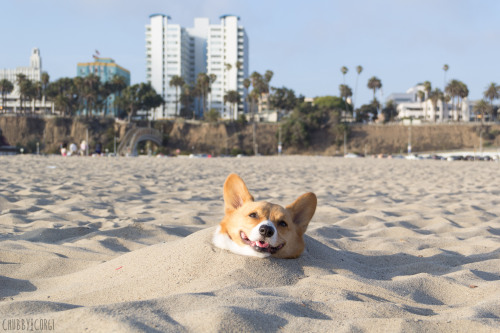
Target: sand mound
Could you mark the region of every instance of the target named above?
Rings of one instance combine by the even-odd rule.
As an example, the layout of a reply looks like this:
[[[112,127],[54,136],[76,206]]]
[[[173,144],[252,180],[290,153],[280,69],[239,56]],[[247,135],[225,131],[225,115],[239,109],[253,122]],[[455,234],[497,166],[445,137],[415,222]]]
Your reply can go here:
[[[497,331],[500,324],[500,211],[497,200],[498,165],[491,163],[450,163],[435,161],[392,161],[299,157],[231,159],[171,159],[43,158],[18,156],[0,159],[5,167],[0,190],[0,317],[9,320],[36,318],[53,321],[56,331],[205,331],[380,331],[389,332],[412,331]],[[305,253],[296,260],[261,259],[236,255],[214,247],[210,239],[222,215],[222,183],[229,172],[239,172],[256,198],[287,205],[303,192],[314,191],[319,197],[318,209],[307,232]],[[272,164],[273,174],[263,173]]]

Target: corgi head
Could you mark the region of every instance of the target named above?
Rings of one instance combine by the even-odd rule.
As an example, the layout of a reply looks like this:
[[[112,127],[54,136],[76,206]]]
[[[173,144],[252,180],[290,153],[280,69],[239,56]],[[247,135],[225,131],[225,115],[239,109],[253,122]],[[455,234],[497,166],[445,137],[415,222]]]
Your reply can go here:
[[[317,201],[315,193],[307,193],[302,195],[291,204],[285,207],[267,202],[255,202],[253,197],[249,192],[243,180],[237,174],[230,174],[226,180],[224,186],[225,215],[214,235],[213,242],[217,247],[229,250],[238,254],[260,257],[272,256],[279,258],[296,258],[302,253],[305,247],[303,236],[311,219],[315,212]]]

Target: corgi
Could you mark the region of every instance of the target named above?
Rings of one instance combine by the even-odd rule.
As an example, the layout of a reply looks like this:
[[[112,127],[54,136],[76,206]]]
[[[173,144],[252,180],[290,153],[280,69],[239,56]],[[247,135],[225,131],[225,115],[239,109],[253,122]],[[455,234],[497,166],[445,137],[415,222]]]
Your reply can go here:
[[[216,247],[227,250],[237,254],[264,258],[269,256],[288,259],[299,257],[305,249],[305,243],[303,237],[309,223],[315,212],[317,204],[317,199],[314,193],[305,193],[285,208],[279,205],[266,202],[255,202],[243,180],[237,174],[230,174],[224,184],[223,191],[225,210],[225,215],[213,235],[213,243]]]

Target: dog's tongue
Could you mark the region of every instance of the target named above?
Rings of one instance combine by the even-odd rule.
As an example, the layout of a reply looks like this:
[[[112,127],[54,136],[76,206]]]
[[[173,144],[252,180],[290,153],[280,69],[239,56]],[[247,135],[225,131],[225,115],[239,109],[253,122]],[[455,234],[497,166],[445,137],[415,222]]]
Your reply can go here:
[[[269,243],[260,241],[257,241],[256,244],[259,247],[264,248],[268,248],[270,246]]]

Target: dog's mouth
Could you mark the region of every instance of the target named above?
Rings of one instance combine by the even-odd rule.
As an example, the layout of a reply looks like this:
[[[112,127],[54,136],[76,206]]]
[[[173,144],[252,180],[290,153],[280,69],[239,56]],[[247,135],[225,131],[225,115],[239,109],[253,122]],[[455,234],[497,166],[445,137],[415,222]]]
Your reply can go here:
[[[283,243],[275,247],[272,246],[267,242],[259,240],[257,241],[251,241],[243,231],[240,231],[240,236],[243,242],[247,245],[251,246],[255,251],[260,252],[266,252],[272,254],[276,253],[278,251],[282,248],[284,247],[285,243]]]

